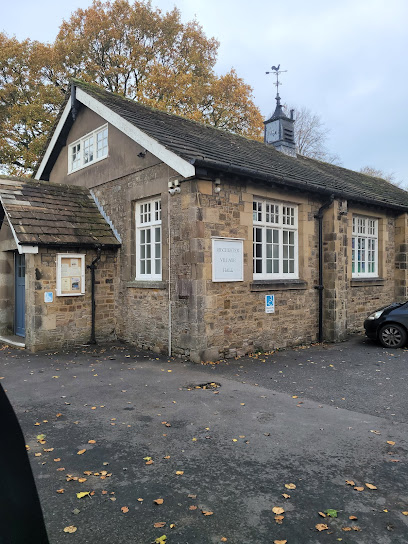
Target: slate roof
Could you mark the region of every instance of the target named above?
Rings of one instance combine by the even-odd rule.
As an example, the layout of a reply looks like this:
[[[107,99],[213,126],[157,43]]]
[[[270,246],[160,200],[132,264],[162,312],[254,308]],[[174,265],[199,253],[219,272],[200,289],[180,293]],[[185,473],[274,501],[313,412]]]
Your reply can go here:
[[[197,167],[209,168],[221,172],[246,176],[250,178],[310,191],[324,195],[332,194],[352,200],[408,211],[408,193],[384,180],[318,161],[300,156],[296,158],[288,156],[278,151],[272,146],[218,129],[175,115],[142,105],[134,101],[104,90],[94,85],[73,79],[74,84],[150,136],[169,150]]]
[[[106,221],[98,209],[88,189],[80,187],[54,184],[47,182],[30,180],[13,177],[0,176],[0,200],[2,211],[6,213],[15,232],[18,242],[22,245],[26,245],[92,247],[99,245],[106,247],[118,247],[120,244]]]

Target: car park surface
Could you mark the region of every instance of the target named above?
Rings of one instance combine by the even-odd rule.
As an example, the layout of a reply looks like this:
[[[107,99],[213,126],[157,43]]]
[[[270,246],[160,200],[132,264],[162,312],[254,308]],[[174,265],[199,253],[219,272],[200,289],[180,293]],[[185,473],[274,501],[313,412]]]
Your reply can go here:
[[[330,542],[408,544],[408,480],[407,474],[408,412],[406,397],[408,350],[386,350],[360,335],[344,343],[304,347],[203,365],[199,365],[139,351],[127,345],[84,347],[68,352],[32,354],[7,348],[0,351],[0,376],[23,426],[52,544],[57,544],[74,539],[77,544],[90,542],[149,543],[166,534],[166,543],[267,543],[286,539],[288,544]],[[318,513],[328,509],[337,510],[337,518],[322,518]],[[63,531],[69,526],[77,527],[74,536]],[[44,433],[46,444],[40,444],[36,436]],[[284,514],[274,514],[272,508],[284,508]],[[93,493],[78,499],[77,492]],[[328,529],[317,530],[319,524],[327,525]]]

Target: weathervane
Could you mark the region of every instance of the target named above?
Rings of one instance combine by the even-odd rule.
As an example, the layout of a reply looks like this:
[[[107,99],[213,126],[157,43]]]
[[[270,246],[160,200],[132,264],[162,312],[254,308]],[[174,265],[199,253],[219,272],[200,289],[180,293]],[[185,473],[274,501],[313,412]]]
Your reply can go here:
[[[279,70],[280,66],[280,64],[276,67],[277,66],[272,66],[271,68],[272,72],[266,72],[266,74],[275,74],[276,76],[276,83],[273,84],[277,87],[277,92],[276,99],[279,100],[280,100],[279,91],[279,85],[281,85],[283,84],[279,82],[279,74],[287,72],[287,70]]]

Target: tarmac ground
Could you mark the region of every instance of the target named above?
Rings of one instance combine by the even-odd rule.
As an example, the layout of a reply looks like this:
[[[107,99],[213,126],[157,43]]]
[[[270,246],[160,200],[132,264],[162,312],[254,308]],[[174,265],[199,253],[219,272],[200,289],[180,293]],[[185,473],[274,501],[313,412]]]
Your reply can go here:
[[[407,392],[408,350],[387,350],[359,335],[344,343],[307,346],[202,365],[137,350],[126,344],[83,346],[68,352],[47,352],[34,354],[0,345],[0,377],[22,425],[44,512],[51,544],[76,543],[159,544],[271,544],[275,542],[291,544],[337,543],[348,544],[408,544],[408,413]],[[74,533],[64,532],[66,527],[75,527]]]

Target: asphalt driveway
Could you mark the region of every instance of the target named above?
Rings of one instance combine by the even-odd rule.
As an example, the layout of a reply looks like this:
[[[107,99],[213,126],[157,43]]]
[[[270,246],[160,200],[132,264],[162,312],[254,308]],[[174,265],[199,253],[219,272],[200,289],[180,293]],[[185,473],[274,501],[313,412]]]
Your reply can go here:
[[[291,544],[334,542],[366,544],[408,543],[408,502],[408,408],[406,400],[408,350],[385,350],[360,336],[346,343],[295,349],[225,361],[212,365],[198,365],[138,351],[127,345],[84,347],[68,352],[32,354],[4,347],[0,352],[0,378],[20,419],[43,506],[51,543],[83,543],[148,544],[165,535],[167,544],[209,544],[221,542],[241,544],[284,542]],[[337,517],[321,517],[328,508],[337,511]],[[64,532],[65,527],[76,527],[75,533]],[[77,493],[88,493],[78,499]]]

